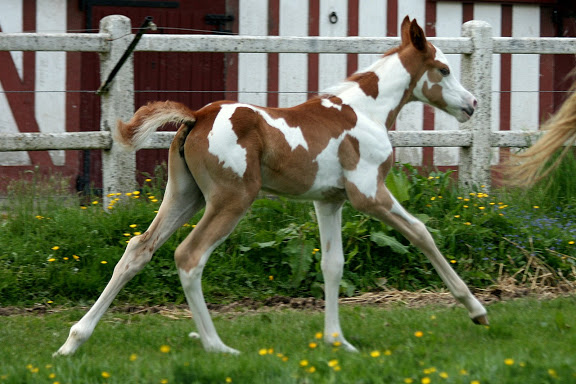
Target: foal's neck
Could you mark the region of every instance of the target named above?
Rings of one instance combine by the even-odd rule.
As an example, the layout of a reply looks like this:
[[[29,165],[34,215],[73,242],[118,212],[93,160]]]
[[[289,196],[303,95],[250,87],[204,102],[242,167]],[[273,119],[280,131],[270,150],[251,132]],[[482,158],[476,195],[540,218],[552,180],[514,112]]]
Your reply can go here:
[[[377,123],[389,129],[393,124],[402,107],[411,100],[411,76],[399,59],[398,54],[395,53],[384,57],[366,69],[351,76],[347,82],[334,89],[338,90],[335,95],[342,99],[342,102],[353,107],[356,113],[360,113]]]

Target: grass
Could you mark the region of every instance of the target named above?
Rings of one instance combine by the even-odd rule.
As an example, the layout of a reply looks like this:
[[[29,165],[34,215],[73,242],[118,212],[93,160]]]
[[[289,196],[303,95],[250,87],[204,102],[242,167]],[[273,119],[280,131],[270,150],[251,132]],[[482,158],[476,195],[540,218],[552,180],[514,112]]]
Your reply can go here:
[[[91,304],[104,288],[129,239],[145,231],[161,202],[164,182],[161,175],[150,178],[136,191],[112,196],[114,203],[103,208],[103,198],[66,195],[62,197],[50,195],[46,191],[62,191],[63,182],[57,178],[12,183],[0,220],[0,305],[28,306],[39,303],[61,305]],[[455,185],[450,173],[433,172],[425,176],[410,166],[394,169],[388,180],[388,186],[407,209],[426,223],[440,249],[463,279],[474,288],[490,286],[509,276],[540,285],[563,285],[574,288],[576,277],[576,197],[568,194],[559,195],[562,183],[556,182],[557,188],[548,191],[556,198],[547,198],[543,187],[529,192],[497,190],[492,192],[462,190]],[[281,199],[259,199],[227,241],[214,252],[204,272],[204,288],[208,301],[217,303],[237,300],[247,296],[256,299],[277,295],[297,297],[322,296],[324,284],[320,266],[321,254],[317,222],[312,204]],[[343,238],[346,263],[341,293],[347,295],[376,290],[383,286],[404,290],[445,287],[428,260],[395,231],[345,205],[343,215]],[[179,230],[160,248],[151,262],[119,295],[119,300],[136,304],[183,303],[184,299],[173,260],[173,252],[199,219],[198,215]]]
[[[322,313],[290,310],[215,316],[215,323],[225,343],[243,352],[238,356],[213,354],[203,351],[199,342],[186,336],[194,327],[190,319],[165,317],[158,314],[133,314],[107,313],[90,340],[72,357],[51,358],[51,354],[65,340],[70,325],[82,315],[82,311],[71,309],[48,315],[2,317],[0,331],[0,383],[288,383],[456,383],[461,384],[576,383],[576,357],[573,352],[576,341],[576,297],[540,301],[529,299],[495,303],[488,308],[492,323],[490,327],[476,326],[469,321],[463,308],[431,306],[415,309],[398,306],[383,308],[364,306],[343,306],[341,316],[346,337],[361,350],[356,355],[325,344],[318,338],[323,326]]]

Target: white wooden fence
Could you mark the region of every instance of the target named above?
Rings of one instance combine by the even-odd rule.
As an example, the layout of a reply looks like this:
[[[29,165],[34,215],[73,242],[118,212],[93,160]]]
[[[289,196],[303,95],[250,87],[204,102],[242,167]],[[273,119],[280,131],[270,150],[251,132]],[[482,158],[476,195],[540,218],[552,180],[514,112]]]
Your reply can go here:
[[[462,26],[462,38],[428,38],[447,54],[462,54],[462,84],[478,98],[479,105],[474,117],[467,123],[461,124],[460,131],[393,131],[389,134],[395,147],[460,147],[459,179],[464,186],[483,185],[490,186],[490,159],[492,147],[524,147],[530,142],[529,133],[507,131],[491,132],[492,55],[501,53],[522,54],[576,54],[576,38],[515,38],[493,37],[491,25],[482,21],[469,21]],[[132,191],[135,184],[135,155],[121,150],[113,141],[111,133],[118,119],[128,120],[134,112],[134,85],[133,62],[131,57],[114,79],[108,93],[102,95],[100,132],[4,134],[0,141],[0,151],[73,150],[102,149],[103,153],[103,177],[104,195],[110,193]],[[392,37],[378,38],[354,37],[302,37],[191,35],[144,35],[135,51],[174,52],[232,52],[255,53],[382,53],[399,44],[399,38]],[[58,34],[36,33],[0,33],[0,51],[56,51],[99,52],[101,60],[101,80],[106,78],[133,38],[130,20],[123,16],[114,15],[102,19],[99,34],[67,33]],[[174,132],[157,132],[144,148],[168,148]]]

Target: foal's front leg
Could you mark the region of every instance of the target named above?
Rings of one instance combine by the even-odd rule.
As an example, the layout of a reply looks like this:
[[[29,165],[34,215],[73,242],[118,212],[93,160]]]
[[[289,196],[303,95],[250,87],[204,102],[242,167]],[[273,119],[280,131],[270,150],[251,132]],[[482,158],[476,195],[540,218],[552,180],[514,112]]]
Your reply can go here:
[[[339,343],[341,346],[350,351],[358,351],[343,336],[339,319],[338,301],[340,284],[343,272],[344,260],[341,235],[341,218],[342,202],[336,203],[329,203],[317,201],[314,203],[317,215],[320,233],[322,254],[321,268],[323,272],[325,284],[325,319],[324,340],[328,343]]]

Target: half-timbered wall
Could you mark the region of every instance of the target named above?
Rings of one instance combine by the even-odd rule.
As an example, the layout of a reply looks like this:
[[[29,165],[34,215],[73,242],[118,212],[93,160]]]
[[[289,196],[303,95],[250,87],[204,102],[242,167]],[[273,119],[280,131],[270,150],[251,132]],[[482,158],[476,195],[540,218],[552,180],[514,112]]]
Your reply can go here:
[[[429,36],[460,36],[461,24],[475,18],[492,24],[494,36],[576,36],[574,20],[552,12],[560,4],[573,13],[576,7],[566,0],[457,1],[407,0],[221,0],[215,11],[233,14],[237,20],[226,27],[241,35],[324,36],[397,36],[404,15],[416,18]],[[145,65],[135,64],[138,91],[148,91],[164,82],[149,84],[149,79],[160,73],[158,65],[162,66],[165,76],[177,82],[177,86],[166,91],[217,91],[212,94],[200,93],[203,102],[222,97],[268,106],[286,106],[295,105],[377,59],[378,55],[357,54],[247,53],[228,55],[224,64],[207,61],[195,68],[193,63],[167,70],[171,55],[150,58],[141,53],[135,57]],[[98,97],[76,92],[92,81],[93,88],[99,84],[97,60],[86,61],[81,54],[58,52],[0,52],[0,133],[98,130],[97,118],[86,114],[86,104],[97,111]],[[493,57],[492,125],[494,130],[537,130],[540,122],[562,102],[565,94],[553,92],[567,89],[566,75],[574,66],[574,57],[502,54]],[[71,0],[0,0],[0,32],[58,32],[84,30],[88,16],[79,6],[80,2]],[[83,172],[83,154],[77,151],[0,152],[0,176],[16,177],[19,172],[39,165],[73,177]],[[415,102],[407,106],[399,116],[395,130],[454,130],[459,128],[455,119]],[[444,167],[458,165],[458,150],[454,148],[398,148],[395,160],[419,165]],[[178,9],[154,10],[155,18],[165,30],[157,33],[193,33],[182,30],[168,30],[172,27],[195,27],[191,25],[168,25],[175,17],[185,19],[182,12],[191,12],[191,4],[214,7],[215,1],[174,0]],[[202,82],[183,87],[183,74],[200,69],[221,82],[213,90],[207,76],[201,75]],[[183,99],[184,93],[151,93],[159,97]],[[454,71],[460,72],[459,55],[448,55]],[[148,100],[145,94],[138,94],[136,108]],[[85,74],[93,66],[94,77],[91,81]],[[99,166],[97,156],[93,156],[91,168]],[[493,162],[497,163],[500,151],[494,149]],[[110,12],[106,9],[91,16],[98,17]],[[143,151],[139,158],[150,156],[152,151]],[[192,107],[198,107],[198,101],[189,101]],[[140,20],[133,19],[133,26],[138,27]],[[193,16],[201,22],[204,15]],[[122,14],[126,8],[118,8]]]
[[[551,5],[557,1],[479,1],[381,0],[377,1],[355,0],[322,0],[318,1],[298,0],[239,0],[240,35],[318,36],[398,36],[400,24],[405,15],[416,18],[429,36],[448,37],[460,36],[461,24],[473,19],[488,21],[492,26],[494,36],[530,37],[555,36],[556,30]],[[303,54],[280,54],[278,59],[268,54],[240,54],[238,69],[238,80],[239,99],[246,102],[272,106],[289,106],[305,100],[311,94],[338,82],[354,71],[366,66],[374,59],[373,55]],[[554,57],[541,58],[537,55],[493,55],[493,129],[530,131],[537,130],[540,122],[554,110],[554,106],[562,100],[548,91],[565,90],[566,83],[555,89],[559,78],[566,75],[565,67],[558,73]],[[456,120],[444,113],[415,102],[406,106],[399,116],[396,125],[396,130],[454,130],[459,128]],[[458,164],[458,148],[401,148],[396,151],[396,160],[420,165],[451,166]],[[460,72],[460,55],[448,55],[455,74]],[[497,164],[499,152],[495,149],[493,162]],[[558,58],[564,63],[567,58]]]

